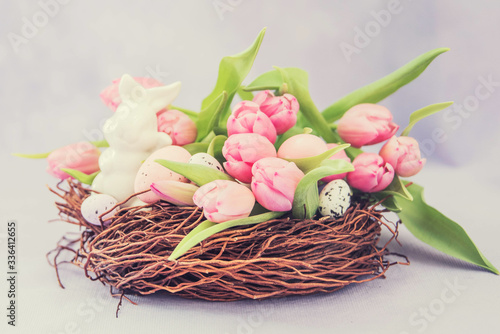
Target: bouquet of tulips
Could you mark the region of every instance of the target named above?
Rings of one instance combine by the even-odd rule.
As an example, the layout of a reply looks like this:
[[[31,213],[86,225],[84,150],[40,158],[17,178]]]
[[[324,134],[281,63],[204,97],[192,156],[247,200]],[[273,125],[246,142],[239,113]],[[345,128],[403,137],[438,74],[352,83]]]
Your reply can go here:
[[[171,254],[168,260],[176,260],[192,247],[214,234],[231,227],[259,223],[284,216],[300,219],[310,219],[322,216],[341,217],[350,205],[352,195],[397,213],[406,227],[418,238],[439,250],[497,273],[497,269],[483,256],[459,225],[424,202],[422,187],[403,179],[415,175],[423,168],[426,160],[421,158],[418,142],[408,134],[418,121],[449,106],[451,102],[439,103],[419,109],[410,115],[408,125],[398,134],[400,127],[392,121],[391,111],[377,103],[418,77],[430,63],[447,48],[436,49],[422,55],[385,77],[345,96],[320,113],[309,94],[307,73],[299,68],[276,68],[259,76],[246,86],[242,84],[252,65],[264,36],[264,29],[252,45],[242,53],[222,59],[215,88],[203,101],[199,113],[170,105],[180,91],[180,82],[166,86],[151,78],[135,78],[125,75],[103,91],[100,97],[114,112],[103,128],[105,140],[92,143],[84,142],[71,145],[37,157],[46,157],[49,163],[49,172],[61,179],[72,177],[82,183],[89,184],[95,192],[81,204],[82,215],[89,223],[105,227],[118,208],[139,206],[164,201],[181,206],[197,206],[202,208],[206,220],[188,234]],[[379,154],[364,152],[363,147],[384,142]],[[242,101],[231,106],[233,98],[238,95]],[[107,147],[101,154],[100,147]]]

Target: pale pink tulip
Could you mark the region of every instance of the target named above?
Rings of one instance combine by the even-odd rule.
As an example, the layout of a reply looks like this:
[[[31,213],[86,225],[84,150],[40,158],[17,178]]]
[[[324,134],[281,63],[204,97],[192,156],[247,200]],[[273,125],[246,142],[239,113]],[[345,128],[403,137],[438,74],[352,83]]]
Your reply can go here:
[[[347,182],[353,187],[368,193],[376,192],[384,190],[392,181],[394,177],[394,170],[392,166],[384,161],[378,154],[372,153],[362,153],[354,159],[353,164],[355,170],[347,174]]]
[[[194,206],[193,197],[194,193],[200,188],[193,184],[170,180],[161,180],[151,184],[151,188],[152,192],[158,196],[163,200],[173,204],[181,206]]]
[[[242,101],[235,106],[227,122],[228,135],[230,136],[234,134],[249,133],[255,133],[266,137],[271,143],[275,143],[277,135],[275,127],[267,115],[260,111],[259,106],[255,103],[251,101]]]
[[[157,117],[158,123],[158,131],[167,133],[171,137],[172,141],[172,145],[182,146],[187,144],[192,143],[196,140],[197,135],[197,131],[196,124],[185,114],[180,111],[172,109],[159,112]]]
[[[252,170],[253,177],[252,179],[251,188],[258,202],[267,209],[273,211],[288,211],[292,209],[292,205],[296,188],[300,180],[304,177],[304,173],[293,163],[279,158],[265,158],[258,161],[253,165]]]
[[[366,145],[376,144],[386,140],[395,134],[399,126],[392,122],[392,114],[388,109],[379,105],[366,103],[354,106],[348,110],[340,120],[337,128],[339,136],[346,142],[357,148]]]
[[[204,216],[210,221],[218,223],[236,219],[244,218],[249,216],[255,204],[255,198],[251,190],[245,186],[233,181],[221,180],[215,180],[200,187],[195,193],[193,197],[194,203],[199,207],[203,208]]]
[[[269,117],[276,129],[277,135],[284,133],[295,125],[297,120],[297,114],[299,110],[299,104],[296,98],[290,94],[285,94],[282,96],[275,96],[272,91],[267,90],[259,93],[254,97],[253,102],[257,103],[260,107],[260,110]]]
[[[341,150],[330,157],[331,160],[335,160],[340,159],[350,163],[351,159],[349,158],[344,150]],[[344,173],[337,174],[322,178],[322,181],[327,182],[327,183],[331,181],[339,179],[343,179],[347,174],[347,173],[348,172]],[[334,143],[328,143],[330,144],[326,144],[327,148],[328,149],[332,149],[339,145]]]
[[[60,179],[66,179],[70,177],[69,175],[61,170],[63,168],[74,169],[86,174],[90,174],[99,171],[99,166],[98,161],[100,153],[99,149],[90,143],[88,142],[78,142],[58,149],[52,152],[47,158],[48,165],[47,172]]]
[[[277,156],[283,159],[297,159],[310,157],[318,155],[325,152],[327,149],[327,145],[322,139],[317,136],[309,134],[300,134],[291,137],[284,142],[283,142],[278,151]]]
[[[116,111],[117,107],[122,101],[119,92],[118,88],[121,80],[121,78],[112,81],[112,84],[101,91],[100,96],[105,105],[109,107],[112,111]],[[150,77],[134,77],[134,80],[141,84],[145,89],[150,88],[163,86],[163,84],[155,79]]]
[[[414,138],[405,136],[397,137],[393,136],[382,148],[379,153],[383,160],[391,165],[392,165],[397,175],[404,177],[409,177],[418,173],[423,167],[427,159],[422,159],[418,143]]]
[[[249,133],[247,134],[238,134],[232,135],[226,140],[222,149],[222,154],[227,161],[223,164],[226,171],[229,174],[240,181],[246,183],[250,183],[252,179],[252,167],[255,162],[263,158],[270,157],[276,157],[276,150],[274,146],[266,137],[253,133]]]

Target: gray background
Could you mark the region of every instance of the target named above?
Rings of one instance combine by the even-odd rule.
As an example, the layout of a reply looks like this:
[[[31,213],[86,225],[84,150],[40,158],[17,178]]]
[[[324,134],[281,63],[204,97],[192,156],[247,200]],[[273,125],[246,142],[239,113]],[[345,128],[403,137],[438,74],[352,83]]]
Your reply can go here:
[[[420,1],[401,0],[396,11],[380,25],[374,17],[391,8],[390,1],[251,1],[247,0],[193,1],[68,1],[55,7],[54,0],[36,1],[3,1],[0,5],[0,110],[3,120],[0,124],[2,171],[0,254],[5,254],[5,226],[8,219],[16,219],[19,225],[19,326],[11,332],[69,333],[157,332],[252,333],[330,332],[371,333],[436,333],[449,332],[464,333],[494,326],[500,308],[500,282],[499,277],[439,253],[419,242],[403,226],[400,239],[412,265],[395,267],[388,272],[387,279],[349,288],[334,294],[258,302],[212,303],[185,300],[168,296],[132,297],[140,306],[123,305],[120,319],[114,319],[115,299],[108,298],[107,289],[85,279],[77,269],[66,267],[61,274],[67,289],[58,288],[53,270],[45,262],[44,254],[53,247],[63,233],[74,229],[59,222],[45,223],[57,214],[44,184],[54,185],[56,181],[44,172],[45,162],[22,160],[9,155],[13,152],[44,152],[75,141],[99,139],[99,126],[110,114],[97,94],[113,80],[126,72],[136,76],[157,75],[164,83],[182,80],[183,88],[175,105],[198,110],[202,100],[214,87],[220,58],[245,50],[264,26],[268,27],[261,49],[247,82],[276,65],[301,67],[309,72],[311,94],[320,110],[344,95],[391,72],[420,54],[437,47],[450,47],[451,51],[439,56],[420,78],[381,103],[393,112],[396,122],[404,128],[411,112],[432,103],[454,100],[457,105],[418,124],[411,133],[425,146],[429,165],[414,180],[426,186],[426,196],[429,202],[462,225],[493,264],[500,267],[500,254],[497,240],[500,230],[495,209],[498,205],[500,181],[498,172],[500,135],[500,75],[498,38],[500,3],[493,1]],[[443,304],[442,297],[454,283],[464,288],[458,291],[453,302]],[[358,52],[346,57],[340,47],[346,44],[358,46]],[[1,279],[0,303],[6,303],[6,281]],[[359,31],[371,32],[363,44],[357,38]],[[14,35],[26,39],[14,46],[9,39]],[[432,136],[437,131],[445,135],[438,143]],[[494,81],[490,91],[483,85],[484,80]],[[30,31],[27,27],[34,22],[40,27]],[[427,318],[421,314],[426,308],[432,311]],[[2,255],[0,265],[5,268],[6,256]]]

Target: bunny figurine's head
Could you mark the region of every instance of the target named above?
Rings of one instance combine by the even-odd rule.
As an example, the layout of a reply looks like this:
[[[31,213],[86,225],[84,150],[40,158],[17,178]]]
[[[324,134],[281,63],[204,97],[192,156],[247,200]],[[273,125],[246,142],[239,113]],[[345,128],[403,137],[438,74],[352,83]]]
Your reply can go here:
[[[107,120],[103,128],[105,137],[112,148],[119,149],[149,151],[158,145],[158,139],[161,134],[157,132],[157,118],[156,113],[170,104],[177,96],[180,90],[181,84],[177,82],[167,86],[157,87],[146,89],[132,78],[130,75],[125,74],[121,79],[119,87],[119,92],[122,102],[118,107],[113,116]]]

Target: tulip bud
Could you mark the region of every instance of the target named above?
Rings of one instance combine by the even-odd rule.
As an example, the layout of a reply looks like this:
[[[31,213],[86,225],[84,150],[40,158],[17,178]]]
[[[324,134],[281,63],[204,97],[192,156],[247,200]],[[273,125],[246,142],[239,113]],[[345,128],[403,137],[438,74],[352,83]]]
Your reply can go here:
[[[379,154],[384,160],[386,162],[392,165],[397,175],[404,177],[409,177],[418,173],[423,167],[427,159],[421,159],[421,155],[418,143],[414,138],[405,136],[397,138],[393,136],[381,149]]]
[[[158,131],[167,133],[171,137],[172,141],[172,145],[182,146],[187,144],[192,143],[196,140],[197,132],[196,125],[188,116],[183,113],[179,111],[174,109],[169,109],[171,110],[162,111],[158,114],[157,118],[158,122]]]
[[[386,140],[395,134],[399,126],[392,122],[392,114],[388,109],[382,106],[374,104],[365,103],[354,106],[348,110],[340,120],[337,128],[339,136],[345,141],[354,147],[358,148],[362,146],[376,144]]]
[[[223,164],[226,171],[229,174],[240,181],[246,183],[250,183],[252,179],[252,167],[255,162],[266,157],[276,157],[276,150],[272,143],[265,137],[254,133],[248,133],[246,134],[236,134],[231,136],[226,140],[222,149],[222,154],[227,161]]]
[[[153,193],[157,195],[161,199],[175,205],[184,206],[194,206],[193,197],[194,193],[200,188],[193,184],[170,180],[159,180],[159,181],[152,183],[150,187]]]
[[[299,110],[299,104],[296,98],[290,94],[285,94],[282,96],[275,96],[271,91],[267,90],[259,93],[254,97],[253,101],[259,105],[261,111],[268,116],[275,127],[278,135],[284,133],[295,125],[297,120],[297,114]]]
[[[347,182],[353,187],[368,193],[376,192],[384,190],[392,181],[394,177],[394,170],[392,166],[384,161],[381,156],[374,153],[362,153],[354,159],[353,164],[355,170],[347,174]]]
[[[259,106],[255,103],[251,101],[242,101],[235,106],[227,122],[228,135],[230,136],[234,134],[249,133],[255,133],[264,136],[273,144],[276,140],[277,135],[276,133],[276,129],[267,115],[260,111]]]
[[[98,148],[88,142],[79,142],[58,149],[52,152],[47,158],[48,165],[47,170],[48,173],[60,179],[66,179],[70,177],[67,173],[63,172],[61,169],[65,168],[77,170],[86,174],[91,174],[100,170],[98,161],[100,154],[100,152]]]
[[[335,160],[340,159],[350,163],[351,159],[349,158],[344,150],[341,150],[330,157],[331,160]],[[347,174],[347,172],[344,173],[336,174],[322,178],[321,180],[327,183],[331,182],[331,181],[339,179],[343,179]],[[330,144],[326,144],[328,150],[336,147],[339,144],[332,143],[328,143]]]
[[[252,170],[253,177],[252,179],[251,188],[258,202],[267,209],[273,211],[290,211],[292,207],[295,191],[300,180],[304,177],[304,173],[293,163],[279,158],[265,158],[258,161],[253,165]]]
[[[195,193],[193,197],[194,203],[199,207],[203,208],[204,215],[209,221],[216,222],[221,222],[248,217],[253,209],[255,202],[255,198],[251,190],[245,186],[233,181],[221,180],[215,180],[200,187]]]
[[[101,91],[100,96],[105,105],[109,107],[112,111],[116,111],[117,107],[121,104],[122,101],[119,92],[119,86],[121,78],[113,80],[112,84]],[[163,86],[163,84],[155,79],[150,77],[134,77],[134,80],[138,82],[143,87],[146,89],[150,88]]]

